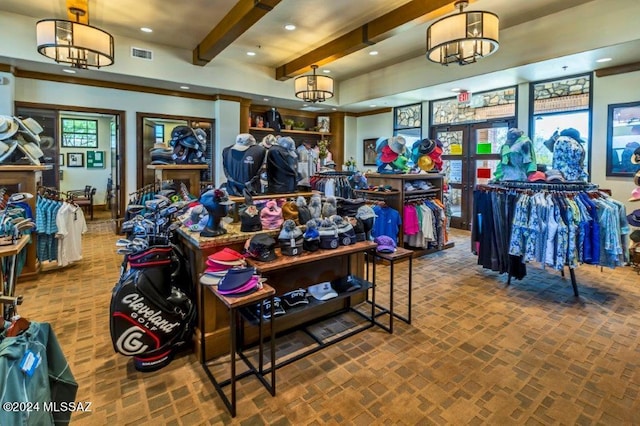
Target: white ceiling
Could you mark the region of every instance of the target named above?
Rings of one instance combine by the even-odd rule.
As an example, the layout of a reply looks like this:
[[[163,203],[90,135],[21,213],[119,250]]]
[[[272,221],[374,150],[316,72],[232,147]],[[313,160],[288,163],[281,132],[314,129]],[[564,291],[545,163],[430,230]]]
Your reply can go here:
[[[231,63],[249,67],[272,69],[275,76],[275,68],[369,21],[405,4],[410,0],[282,0],[278,5],[228,47],[204,68]],[[335,105],[339,109],[349,111],[365,111],[371,106],[395,106],[416,101],[450,96],[453,85],[476,92],[523,82],[557,77],[565,73],[572,74],[640,60],[640,32],[629,37],[628,43],[606,46],[599,41],[599,28],[583,28],[579,22],[568,21],[566,26],[582,33],[584,39],[593,38],[593,48],[585,48],[586,42],[574,49],[568,46],[560,58],[539,60],[541,52],[529,52],[525,47],[509,54],[517,65],[475,76],[452,65],[428,86],[388,93],[381,97],[374,96],[357,102]],[[89,0],[89,15],[90,23],[114,34],[117,44],[119,37],[142,40],[151,45],[167,46],[191,52],[235,4],[237,0],[193,0],[178,2],[163,0]],[[430,15],[399,28],[393,37],[330,63],[319,69],[329,69],[338,83],[354,80],[373,71],[413,64],[412,59],[421,56],[427,73],[427,61],[424,57],[425,33],[429,24],[439,17]],[[504,31],[564,11],[587,4],[595,0],[478,0],[472,2],[467,10],[488,10],[500,16],[501,38]],[[12,13],[37,19],[66,17],[65,0],[0,0],[0,13]],[[91,78],[163,87],[161,82],[148,80],[144,75],[104,73],[96,71],[89,74]],[[43,57],[42,61],[12,60],[3,56],[0,45],[0,57],[25,70],[51,72],[59,66]],[[195,85],[190,89],[199,92],[251,95],[256,102],[264,103],[262,93],[249,94],[224,88]],[[282,107],[301,108],[300,101],[281,98],[268,101]],[[623,3],[628,6],[632,1],[640,5],[640,0],[606,0],[612,9]],[[596,64],[594,59],[610,55],[614,60],[605,64]],[[288,22],[297,25],[296,31],[287,31],[283,28]],[[532,24],[532,37],[545,37]],[[138,29],[143,26],[153,28],[153,33],[145,34]],[[249,49],[258,54],[252,57],[245,55]],[[375,49],[380,53],[371,57],[368,52]],[[491,56],[482,61],[493,61]]]

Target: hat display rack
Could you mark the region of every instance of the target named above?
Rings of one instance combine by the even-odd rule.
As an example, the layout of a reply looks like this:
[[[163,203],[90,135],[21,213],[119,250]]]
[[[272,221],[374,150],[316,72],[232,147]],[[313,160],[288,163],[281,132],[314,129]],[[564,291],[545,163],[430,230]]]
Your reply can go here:
[[[30,117],[26,118],[0,115],[0,164],[30,164],[38,166],[41,165],[40,159],[45,156],[40,145],[41,139],[39,135],[43,132],[43,128],[37,121]]]
[[[574,196],[580,193],[584,193],[592,198],[597,197],[610,198],[609,195],[599,190],[598,185],[584,182],[566,183],[543,183],[511,181],[489,184],[480,184],[476,185],[476,191],[485,192],[508,193],[518,193],[530,195],[537,193],[544,192],[556,195],[561,195]],[[575,269],[566,264],[565,267],[569,266],[570,277],[574,295],[579,297],[575,273]],[[521,279],[517,275],[511,268],[510,263],[506,272],[508,273],[507,286],[511,284],[511,278]],[[500,256],[510,257],[509,250],[509,244],[503,247],[504,252]],[[474,203],[474,207],[473,218],[483,213],[476,212],[478,208],[478,203]],[[564,275],[564,267],[560,270],[562,278]],[[472,228],[472,240],[475,232]],[[479,250],[476,254],[480,257]],[[512,206],[514,210],[516,206]],[[482,264],[479,260],[478,264]]]

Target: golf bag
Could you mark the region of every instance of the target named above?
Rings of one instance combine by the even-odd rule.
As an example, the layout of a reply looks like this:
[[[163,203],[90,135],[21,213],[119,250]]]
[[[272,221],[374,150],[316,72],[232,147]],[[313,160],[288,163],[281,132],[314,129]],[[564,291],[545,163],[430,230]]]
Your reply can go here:
[[[150,237],[142,241],[150,243],[139,250],[133,249],[130,253],[125,255],[121,276],[113,290],[110,308],[110,328],[112,343],[116,352],[128,356],[133,356],[135,368],[140,371],[155,371],[169,364],[176,353],[190,341],[196,316],[196,309],[190,297],[191,280],[186,261],[179,249],[163,237]],[[130,245],[134,245],[139,240],[134,239]]]

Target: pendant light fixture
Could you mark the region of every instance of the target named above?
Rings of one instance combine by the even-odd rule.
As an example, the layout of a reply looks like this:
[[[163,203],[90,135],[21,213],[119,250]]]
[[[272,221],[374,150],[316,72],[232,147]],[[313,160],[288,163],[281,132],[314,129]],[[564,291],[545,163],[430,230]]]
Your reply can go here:
[[[464,7],[468,5],[468,0],[458,0],[454,4],[459,10],[458,14],[445,17],[432,24],[427,30],[427,50],[426,55],[428,60],[445,65],[456,63],[463,65],[474,63],[478,59],[488,56],[496,52],[499,46],[499,20],[498,16],[490,12],[481,11],[463,12]]]
[[[324,75],[316,75],[317,65],[310,65],[313,71],[312,75],[301,76],[296,78],[294,81],[295,96],[306,102],[316,103],[317,102],[322,102],[334,96],[334,82],[332,78]]]
[[[69,12],[75,17],[75,21],[56,19],[44,19],[37,22],[36,27],[37,49],[39,53],[60,63],[69,64],[75,68],[86,69],[90,67],[98,68],[114,64],[114,39],[112,35],[96,27],[89,25],[87,16],[86,24],[82,23],[80,18],[87,15],[87,8],[78,7],[77,1],[73,7],[69,7]]]

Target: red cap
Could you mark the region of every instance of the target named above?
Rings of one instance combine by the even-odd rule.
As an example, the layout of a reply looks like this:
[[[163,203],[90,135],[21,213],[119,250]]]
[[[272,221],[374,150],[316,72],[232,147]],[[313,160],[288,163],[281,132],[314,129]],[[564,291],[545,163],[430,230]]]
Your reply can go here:
[[[546,182],[546,176],[543,172],[537,171],[533,173],[531,173],[528,177],[528,181],[531,182]]]
[[[384,163],[390,163],[394,161],[395,161],[399,154],[393,151],[392,151],[390,147],[387,145],[382,148],[381,153],[381,161]]]

